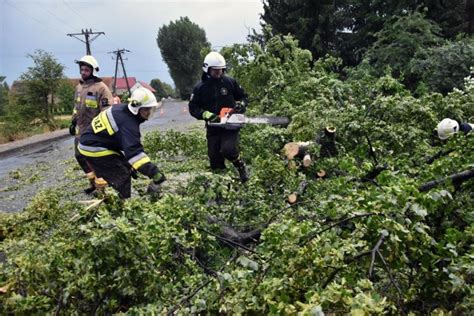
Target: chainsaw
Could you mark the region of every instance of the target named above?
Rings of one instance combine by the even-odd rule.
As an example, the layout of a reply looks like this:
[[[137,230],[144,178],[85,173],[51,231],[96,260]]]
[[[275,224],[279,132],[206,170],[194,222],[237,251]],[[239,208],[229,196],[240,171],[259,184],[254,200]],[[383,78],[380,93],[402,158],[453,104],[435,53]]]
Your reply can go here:
[[[243,114],[235,113],[233,108],[222,108],[219,115],[219,122],[208,122],[208,126],[217,126],[222,127],[226,129],[234,129],[239,128],[247,124],[264,124],[286,126],[289,124],[289,119],[286,117],[264,116],[248,117]]]

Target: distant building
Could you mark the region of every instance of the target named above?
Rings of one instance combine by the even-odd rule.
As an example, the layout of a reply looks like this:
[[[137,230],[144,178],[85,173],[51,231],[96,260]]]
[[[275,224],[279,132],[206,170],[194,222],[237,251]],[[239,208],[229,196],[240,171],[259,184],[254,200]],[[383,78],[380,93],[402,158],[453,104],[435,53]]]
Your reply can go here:
[[[142,81],[137,81],[136,77],[128,77],[128,85],[131,91],[138,87],[144,87],[148,89],[154,93],[157,91],[148,84]],[[121,96],[126,93],[128,93],[127,84],[127,80],[124,78],[117,78],[116,83],[116,95]],[[20,92],[24,85],[24,82],[20,80],[14,80],[10,88],[9,93],[15,94]],[[114,77],[103,77],[99,76],[112,93],[114,85]],[[76,87],[80,80],[80,78],[67,78],[66,80],[74,87]],[[55,105],[58,102],[57,97],[49,96],[50,102]]]
[[[137,81],[135,77],[128,77],[127,79],[123,78],[117,78],[116,85],[116,94],[120,96],[124,94],[124,93],[128,93],[127,85],[127,81],[128,79],[128,86],[130,87],[130,91],[134,89],[131,88],[137,83]],[[113,90],[113,84],[114,79],[115,78],[111,77],[111,85],[109,86],[111,93]]]
[[[132,91],[136,89],[137,88],[141,87],[145,88],[149,90],[153,93],[156,93],[156,90],[148,84],[144,82],[140,81],[137,81],[133,87],[131,89]]]

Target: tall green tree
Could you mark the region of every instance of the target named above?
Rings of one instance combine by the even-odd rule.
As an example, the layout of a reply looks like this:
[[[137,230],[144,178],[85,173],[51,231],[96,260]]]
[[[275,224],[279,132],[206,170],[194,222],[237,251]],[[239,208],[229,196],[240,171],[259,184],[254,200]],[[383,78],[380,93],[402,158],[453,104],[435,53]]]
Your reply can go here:
[[[421,80],[430,90],[439,92],[446,94],[450,92],[454,88],[462,89],[465,83],[465,79],[470,73],[470,68],[474,63],[474,37],[465,37],[452,41],[445,41],[442,45],[423,50],[418,51],[410,62],[409,67],[410,72],[417,75]]]
[[[4,76],[0,76],[0,116],[4,115],[6,107],[7,107],[8,103],[8,93],[9,89],[8,85],[5,80],[7,78]]]
[[[68,80],[65,79],[60,82],[58,89],[56,93],[56,97],[55,112],[63,114],[71,114],[73,110],[74,104],[75,86]]]
[[[163,26],[158,30],[157,43],[163,58],[169,68],[171,76],[181,98],[186,99],[191,95],[193,87],[199,78],[201,71],[202,62],[200,53],[202,49],[211,46],[207,40],[205,31],[187,17],[181,17],[180,19]]]
[[[450,1],[428,0],[403,0],[399,1],[373,0],[306,1],[300,0],[289,1],[285,0],[263,0],[264,10],[262,17],[263,25],[271,25],[275,33],[286,35],[290,33],[298,39],[302,48],[308,49],[313,53],[313,57],[318,58],[328,53],[342,58],[345,65],[356,65],[361,61],[366,50],[376,41],[375,34],[382,30],[386,21],[411,11],[424,10],[427,19],[434,21],[441,27],[441,35],[448,40],[463,32],[471,35],[474,30],[472,19],[474,5],[472,0],[454,0]]]
[[[60,85],[61,81],[64,77],[64,66],[57,62],[56,58],[51,54],[42,50],[37,50],[32,54],[26,55],[33,60],[33,66],[29,67],[27,71],[20,76],[20,80],[24,82],[23,88],[21,92],[22,96],[22,102],[28,103],[23,105],[28,107],[32,111],[32,115],[39,119],[44,123],[51,124],[53,118],[52,113],[52,109],[54,102],[54,97]]]
[[[339,20],[341,16],[333,14],[338,11],[339,6],[338,2],[326,0],[322,1],[314,1],[296,0],[292,1],[280,0],[263,0],[264,12],[261,17],[264,23],[272,26],[274,33],[286,35],[290,33],[299,41],[301,47],[310,50],[315,58],[319,58],[329,53],[335,53],[336,33],[337,25],[341,25],[342,21]]]
[[[419,78],[413,78],[412,74],[409,68],[409,62],[417,52],[426,50],[431,47],[437,46],[442,42],[442,38],[439,36],[440,30],[439,26],[430,20],[424,18],[422,14],[418,12],[413,12],[415,13],[393,18],[385,24],[382,30],[375,34],[376,40],[369,49],[366,55],[374,68],[378,76],[382,75],[385,67],[390,66],[394,72],[395,77],[400,77],[401,73],[406,76],[405,81],[410,87],[414,85]]]
[[[429,0],[402,0],[398,1],[376,0],[350,0],[346,2],[342,11],[344,24],[342,27],[351,31],[345,35],[344,42],[341,43],[342,54],[346,64],[353,65],[359,63],[364,53],[376,40],[375,33],[381,31],[387,21],[392,20],[396,16],[401,16],[411,11],[422,10],[426,18],[436,23],[440,26],[440,35],[444,38],[451,39],[463,32],[470,32],[464,20],[467,13],[468,8],[465,0],[453,0],[449,1]]]
[[[174,97],[175,96],[175,92],[172,86],[164,82],[163,82],[159,79],[152,79],[150,82],[150,86],[154,88],[156,91],[155,95],[158,99],[170,97]]]

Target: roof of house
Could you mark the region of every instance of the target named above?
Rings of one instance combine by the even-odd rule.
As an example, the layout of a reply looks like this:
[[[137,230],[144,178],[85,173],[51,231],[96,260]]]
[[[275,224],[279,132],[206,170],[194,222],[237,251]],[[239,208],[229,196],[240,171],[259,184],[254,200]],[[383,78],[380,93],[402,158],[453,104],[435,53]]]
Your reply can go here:
[[[20,80],[14,80],[10,88],[10,92],[15,92],[21,89],[24,84],[24,82]],[[127,84],[125,78],[117,78],[116,89],[127,90]],[[108,86],[111,91],[113,90],[114,77],[100,77],[104,83]],[[129,87],[132,88],[137,82],[136,77],[129,77],[128,80]],[[78,84],[81,78],[69,78],[67,79],[74,87]],[[156,90],[152,88],[149,84],[145,83],[146,82],[138,81],[142,86],[152,91],[152,92],[156,92]]]
[[[127,83],[125,78],[117,78],[116,85],[116,89],[127,89]],[[135,77],[128,77],[128,84],[131,89],[132,85],[133,87],[137,81]],[[113,81],[113,76],[112,78],[112,83],[110,86],[112,89]]]
[[[154,93],[156,93],[156,90],[148,84],[142,81],[138,81],[143,87],[149,90]]]

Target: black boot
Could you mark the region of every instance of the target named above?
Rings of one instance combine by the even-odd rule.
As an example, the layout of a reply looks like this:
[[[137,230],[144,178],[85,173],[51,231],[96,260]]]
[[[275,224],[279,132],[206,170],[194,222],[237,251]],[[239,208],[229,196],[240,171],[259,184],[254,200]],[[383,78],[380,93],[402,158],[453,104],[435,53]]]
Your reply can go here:
[[[95,191],[96,190],[95,185],[95,174],[92,172],[87,174],[87,177],[90,183],[90,187],[84,189],[84,193],[88,195],[93,194]]]
[[[249,179],[249,174],[248,169],[244,162],[239,158],[237,158],[237,159],[233,161],[234,166],[236,167],[239,173],[240,181],[243,183],[247,182]]]

